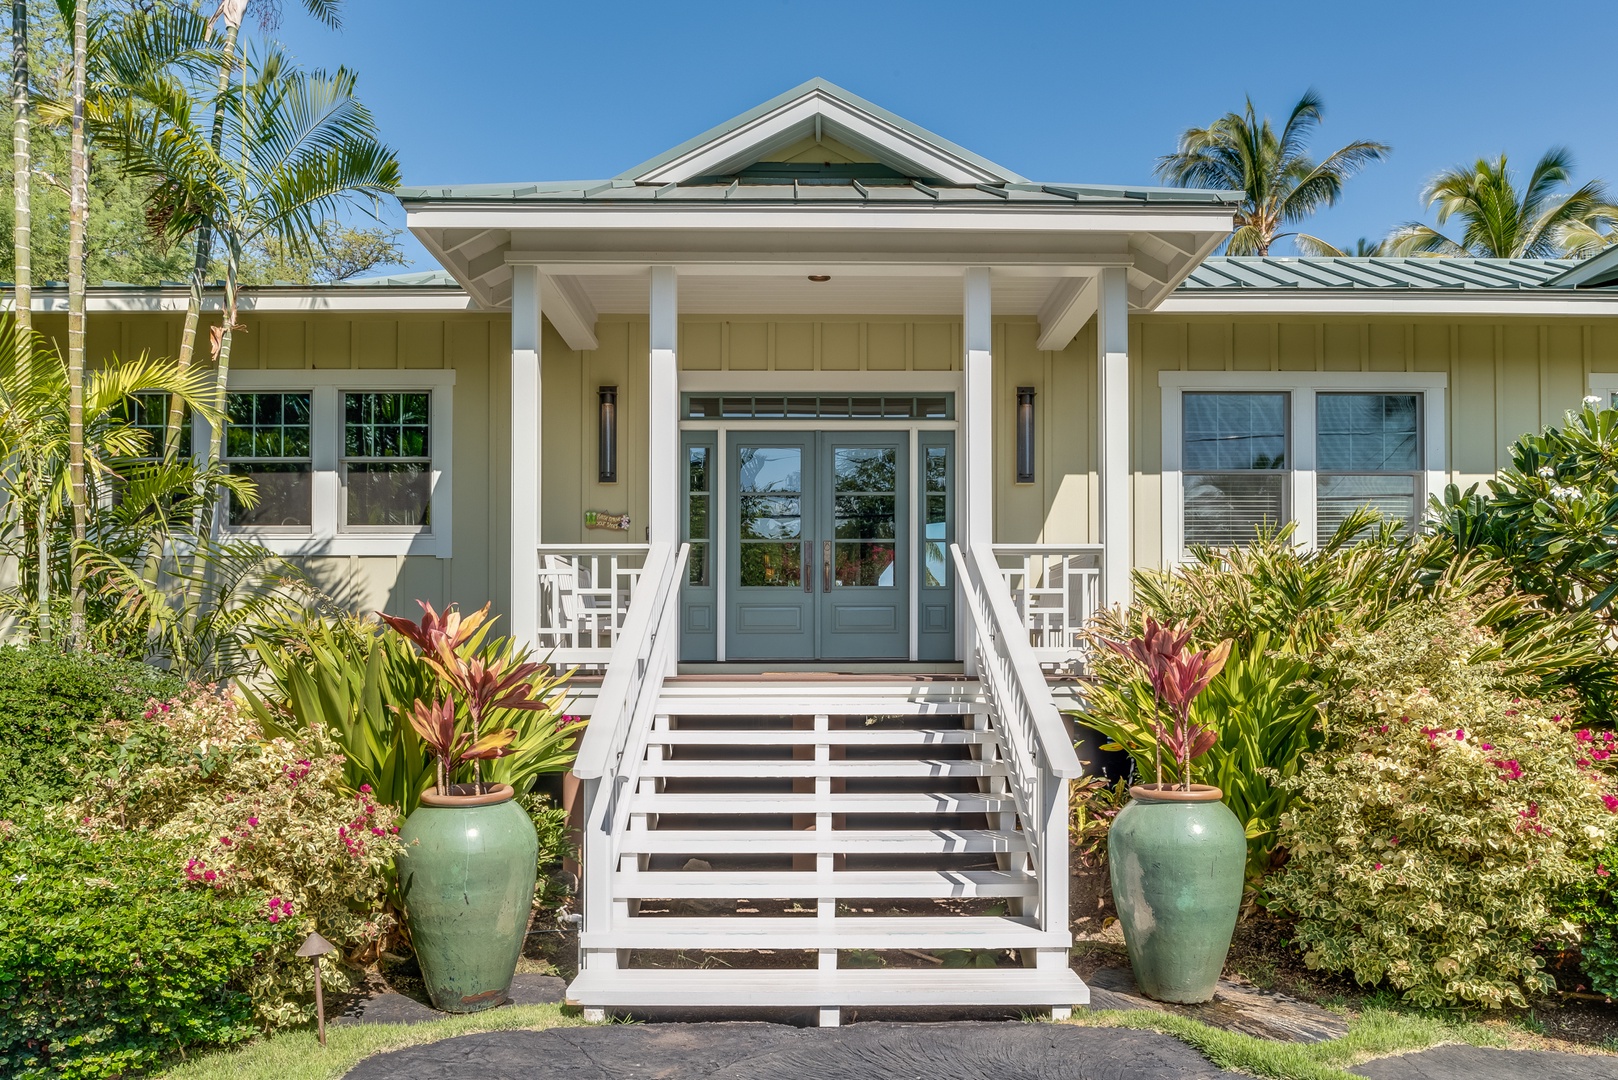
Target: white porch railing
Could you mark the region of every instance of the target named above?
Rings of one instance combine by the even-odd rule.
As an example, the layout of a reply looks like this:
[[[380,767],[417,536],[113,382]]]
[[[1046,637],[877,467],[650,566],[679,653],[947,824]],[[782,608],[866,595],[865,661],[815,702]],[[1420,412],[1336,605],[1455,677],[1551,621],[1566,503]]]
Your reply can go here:
[[[565,667],[606,665],[624,628],[637,584],[647,564],[649,544],[539,545],[537,586],[539,595],[536,643],[540,654],[550,654],[552,663]]]
[[[1000,731],[1010,755],[1009,787],[1022,817],[1039,886],[1037,912],[1023,911],[1045,929],[1064,930],[1068,927],[1068,850],[1069,782],[1083,773],[1066,725],[1053,700],[1028,635],[1004,583],[994,555],[980,547],[963,552],[957,544],[949,548],[960,575],[963,596],[973,625],[975,660],[994,728]],[[1048,961],[1067,964],[1067,950],[1059,950],[1061,958]]]
[[[617,637],[603,683],[572,770],[583,782],[585,828],[582,858],[583,923],[580,932],[605,932],[612,924],[612,878],[618,859],[618,848],[627,823],[628,796],[635,791],[653,717],[666,676],[675,670],[678,656],[679,590],[689,556],[689,545],[648,544],[637,588]],[[609,950],[594,959],[598,966],[616,967],[616,955]],[[581,966],[590,967],[592,956],[587,949]]]
[[[1079,634],[1100,605],[1104,548],[1100,545],[1014,544],[991,544],[995,564],[1009,591],[1011,602],[1026,629],[1037,662],[1076,672],[1084,666]]]

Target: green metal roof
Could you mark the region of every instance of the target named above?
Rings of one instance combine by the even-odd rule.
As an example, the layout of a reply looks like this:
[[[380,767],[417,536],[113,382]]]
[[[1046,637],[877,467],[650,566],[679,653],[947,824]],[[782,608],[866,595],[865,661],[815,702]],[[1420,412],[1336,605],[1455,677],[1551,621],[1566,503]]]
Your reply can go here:
[[[1055,207],[1095,203],[1233,205],[1242,199],[1240,192],[1141,186],[1112,186],[1032,181],[818,77],[785,92],[611,179],[401,187],[395,193],[403,203],[627,204],[647,206],[677,204],[815,205],[842,204],[1029,206]],[[870,115],[925,144],[997,178],[985,183],[948,183],[936,177],[907,174],[887,164],[757,162],[720,175],[699,176],[677,183],[639,183],[635,180],[816,91]]]
[[[1618,246],[1612,246],[1564,271],[1551,280],[1550,284],[1565,287],[1588,288],[1618,285]]]
[[[1005,182],[1026,182],[1026,178],[905,119],[822,78],[816,77],[754,107],[618,175],[615,179],[631,181],[724,136],[808,94],[818,91],[874,116],[939,149],[970,162],[982,169],[998,176]]]
[[[1557,284],[1557,279],[1580,263],[1574,260],[1443,258],[1322,258],[1255,256],[1225,257],[1206,258],[1175,291],[1180,292],[1280,290],[1347,291],[1384,290],[1509,290],[1538,289]]]

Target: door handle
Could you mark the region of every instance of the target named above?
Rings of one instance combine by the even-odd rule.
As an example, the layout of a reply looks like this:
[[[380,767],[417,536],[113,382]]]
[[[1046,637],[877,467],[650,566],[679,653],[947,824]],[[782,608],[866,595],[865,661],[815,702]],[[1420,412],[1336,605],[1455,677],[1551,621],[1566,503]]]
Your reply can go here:
[[[800,567],[800,574],[803,584],[803,590],[807,593],[812,593],[814,589],[813,575],[814,571],[813,548],[813,541],[805,540],[802,544],[802,549]]]
[[[832,566],[833,550],[833,542],[825,539],[822,543],[823,561],[823,591],[830,593],[833,587],[833,570]]]

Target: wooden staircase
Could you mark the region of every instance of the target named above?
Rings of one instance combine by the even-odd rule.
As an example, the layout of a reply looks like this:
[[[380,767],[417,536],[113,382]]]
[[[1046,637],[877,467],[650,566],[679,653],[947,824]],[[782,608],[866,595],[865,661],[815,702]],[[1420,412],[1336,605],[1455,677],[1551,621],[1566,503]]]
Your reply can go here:
[[[1088,989],[1068,967],[1068,785],[1082,770],[1005,582],[988,548],[949,548],[972,631],[969,669],[980,677],[678,677],[679,596],[690,548],[651,543],[572,771],[583,782],[584,828],[579,974],[567,994],[589,1017],[659,1008],[734,1010],[751,1007],[814,1009],[823,1025],[839,1024],[844,1009],[885,1006],[1048,1007],[1058,1016],[1089,1000]]]
[[[593,826],[610,832],[597,847],[613,865],[586,880],[608,884],[609,896],[587,897],[580,971],[567,996],[593,1014],[640,1009],[761,1006],[815,1009],[822,1024],[836,1024],[847,1007],[932,1005],[1069,1009],[1088,1000],[1088,989],[1069,968],[1064,850],[1059,883],[1047,880],[1048,839],[1065,845],[1065,818],[1059,838],[1042,837],[1019,809],[1015,761],[977,680],[892,678],[745,681],[675,678],[662,683],[643,738],[624,748],[623,782]]]

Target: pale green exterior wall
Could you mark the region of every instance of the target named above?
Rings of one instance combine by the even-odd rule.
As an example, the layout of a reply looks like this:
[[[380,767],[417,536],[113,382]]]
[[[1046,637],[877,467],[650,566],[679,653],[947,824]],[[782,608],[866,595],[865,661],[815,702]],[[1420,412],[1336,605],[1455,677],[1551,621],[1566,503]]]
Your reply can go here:
[[[1484,480],[1505,462],[1509,443],[1579,405],[1594,373],[1618,373],[1618,319],[1180,316],[1154,314],[1131,318],[1131,460],[1136,564],[1157,566],[1161,557],[1161,396],[1157,378],[1161,371],[1440,371],[1448,375],[1446,445],[1450,479],[1463,485]],[[502,313],[457,312],[410,314],[247,314],[235,339],[233,366],[241,370],[454,368],[454,557],[321,557],[305,561],[316,581],[357,610],[413,611],[413,599],[504,607],[508,593],[509,316]],[[573,352],[547,323],[543,343],[542,540],[558,544],[644,541],[646,524],[647,326],[645,317],[604,315],[597,324],[598,349]],[[1096,541],[1096,366],[1093,322],[1061,353],[1037,350],[1038,325],[1030,316],[995,320],[995,535],[1002,542],[1088,543]],[[680,363],[683,371],[734,371],[736,388],[768,390],[772,372],[956,372],[961,366],[960,319],[924,316],[689,316],[681,320]],[[178,314],[95,314],[88,321],[91,358],[175,353],[182,323]],[[1037,393],[1037,482],[1014,484],[1013,420],[1017,386],[1032,385]],[[598,386],[619,387],[619,483],[599,484],[595,457]],[[583,529],[585,509],[631,514],[635,524],[627,534]],[[47,315],[41,328],[60,340],[65,320]]]
[[[1345,317],[1174,316],[1154,314],[1131,319],[1132,472],[1134,487],[1134,548],[1136,565],[1156,566],[1161,562],[1162,450],[1162,398],[1158,378],[1162,370],[1233,371],[1441,372],[1447,376],[1445,443],[1449,481],[1465,486],[1483,481],[1509,462],[1509,445],[1520,436],[1560,420],[1567,409],[1579,408],[1593,373],[1618,372],[1618,319],[1359,316]]]

